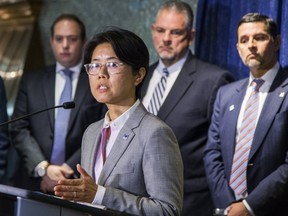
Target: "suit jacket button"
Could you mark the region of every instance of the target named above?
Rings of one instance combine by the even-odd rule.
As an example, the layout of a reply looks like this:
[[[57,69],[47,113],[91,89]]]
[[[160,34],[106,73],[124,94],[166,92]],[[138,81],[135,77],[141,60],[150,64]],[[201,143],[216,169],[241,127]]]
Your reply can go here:
[[[251,167],[255,165],[253,163],[249,163],[247,166]]]

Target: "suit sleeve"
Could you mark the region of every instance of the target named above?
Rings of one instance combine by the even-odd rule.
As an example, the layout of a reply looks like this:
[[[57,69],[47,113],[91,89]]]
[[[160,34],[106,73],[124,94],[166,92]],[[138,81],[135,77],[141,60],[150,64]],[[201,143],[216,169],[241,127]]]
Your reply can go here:
[[[11,124],[12,143],[15,147],[21,158],[24,160],[25,166],[27,168],[29,175],[34,176],[34,170],[38,163],[46,159],[45,158],[41,150],[39,145],[31,133],[30,130],[31,125],[30,124],[29,118],[21,120]],[[30,84],[26,81],[26,77],[27,76],[23,75],[14,108],[13,119],[29,114],[28,105],[28,100],[27,85]],[[40,123],[38,127],[41,127]]]
[[[212,117],[212,122],[211,122],[208,134],[208,139],[207,144],[204,151],[204,161],[206,172],[208,182],[214,204],[216,208],[220,208],[225,209],[229,204],[235,200],[233,193],[228,183],[229,179],[225,176],[224,164],[222,156],[221,147],[220,127],[221,121],[221,111],[223,108],[221,104],[221,89],[220,89],[217,96],[215,103],[214,110]]]
[[[212,77],[213,81],[212,80],[213,85],[212,94],[210,95],[208,107],[207,111],[208,116],[206,116],[210,119],[212,115],[213,111],[213,109],[217,93],[220,87],[229,83],[233,82],[234,80],[233,76],[227,71],[223,71],[214,74],[219,74],[218,76],[214,77]],[[213,73],[213,71],[210,72]]]

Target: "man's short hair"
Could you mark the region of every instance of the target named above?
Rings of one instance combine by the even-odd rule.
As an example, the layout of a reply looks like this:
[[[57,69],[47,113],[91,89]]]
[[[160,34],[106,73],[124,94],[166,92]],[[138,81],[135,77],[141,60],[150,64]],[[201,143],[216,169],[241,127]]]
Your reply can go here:
[[[51,33],[51,37],[55,36],[54,35],[54,28],[57,23],[63,20],[69,20],[74,21],[79,25],[80,31],[80,35],[83,42],[86,38],[86,31],[84,23],[75,15],[73,14],[63,14],[59,16],[54,20],[54,21],[50,29]]]

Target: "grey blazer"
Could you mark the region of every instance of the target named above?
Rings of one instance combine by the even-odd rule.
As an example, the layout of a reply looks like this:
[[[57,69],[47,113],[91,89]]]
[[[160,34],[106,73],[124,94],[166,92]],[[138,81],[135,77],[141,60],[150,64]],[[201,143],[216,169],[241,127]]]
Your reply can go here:
[[[179,149],[175,136],[170,128],[158,118],[147,112],[143,105],[139,104],[136,108],[121,130],[110,153],[107,158],[102,171],[100,175],[98,184],[104,186],[106,189],[102,203],[97,203],[105,206],[108,208],[136,215],[180,215],[182,206],[183,192],[183,166]],[[82,152],[81,163],[85,170],[92,176],[94,167],[95,158],[95,154],[99,140],[100,131],[103,125],[104,119],[90,125],[85,132],[82,141]]]

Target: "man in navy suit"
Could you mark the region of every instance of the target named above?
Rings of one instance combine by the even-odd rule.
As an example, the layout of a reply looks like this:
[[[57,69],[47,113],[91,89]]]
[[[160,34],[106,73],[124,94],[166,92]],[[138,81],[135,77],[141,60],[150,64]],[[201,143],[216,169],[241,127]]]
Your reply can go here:
[[[73,178],[76,170],[76,164],[80,162],[82,136],[87,126],[103,117],[102,112],[103,105],[95,101],[90,91],[88,77],[84,69],[82,61],[82,50],[86,39],[85,26],[79,18],[72,14],[63,14],[54,20],[51,30],[51,34],[50,43],[57,63],[35,72],[24,73],[20,86],[14,109],[13,118],[17,118],[42,109],[59,105],[62,92],[67,82],[64,71],[69,69],[71,72],[71,98],[76,104],[75,108],[71,110],[69,118],[61,123],[68,122],[67,131],[63,127],[54,131],[57,114],[61,109],[54,110],[36,115],[24,120],[13,123],[11,128],[13,144],[18,152],[22,161],[18,176],[15,180],[15,186],[32,190],[40,190],[48,193],[53,192],[53,188],[59,179]],[[62,162],[55,162],[58,158],[52,160],[52,156],[55,155],[53,150],[56,145],[54,141],[54,136],[56,131],[64,135],[64,147],[63,154],[60,155]]]
[[[270,17],[257,13],[247,13],[240,21],[238,25],[238,35],[237,48],[242,61],[250,70],[250,77],[220,88],[216,100],[208,137],[208,142],[204,154],[204,158],[207,176],[215,207],[224,210],[229,216],[242,215],[259,215],[263,216],[274,215],[280,216],[288,214],[288,135],[287,131],[288,125],[288,71],[283,70],[279,64],[277,54],[279,50],[281,39],[277,29],[277,25]],[[253,85],[254,81],[258,83],[255,91]],[[248,113],[250,105],[254,108]],[[253,96],[253,101],[249,99]]]
[[[213,212],[213,205],[205,175],[203,159],[203,150],[207,140],[208,129],[215,99],[217,91],[219,87],[232,81],[233,79],[230,73],[214,65],[202,62],[194,57],[189,49],[194,37],[195,32],[193,28],[193,11],[187,3],[179,1],[170,1],[163,4],[158,11],[155,21],[152,25],[152,33],[155,49],[160,59],[149,68],[149,72],[143,84],[142,93],[143,103],[148,110],[155,114],[164,121],[171,127],[177,138],[179,144],[184,165],[184,199],[182,215],[185,216],[195,215],[204,216],[211,216]],[[165,67],[168,70],[167,85],[161,101],[155,107],[155,104],[151,105],[155,87],[162,78],[161,72]],[[154,108],[160,104],[160,108],[157,113]]]

